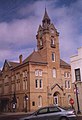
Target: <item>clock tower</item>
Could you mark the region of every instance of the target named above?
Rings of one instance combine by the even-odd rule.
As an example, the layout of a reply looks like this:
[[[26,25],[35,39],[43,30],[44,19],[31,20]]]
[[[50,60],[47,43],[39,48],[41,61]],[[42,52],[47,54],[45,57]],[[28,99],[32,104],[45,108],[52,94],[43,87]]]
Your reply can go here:
[[[61,79],[60,74],[60,59],[59,44],[59,38],[58,40],[59,34],[56,29],[54,25],[52,24],[47,12],[46,7],[45,10],[44,16],[42,21],[42,25],[39,25],[38,31],[36,36],[37,40],[37,47],[38,51],[41,55],[43,60],[49,64],[47,66],[48,70],[47,68],[48,72],[47,70],[48,74],[48,85],[52,86],[51,87],[55,84],[58,83],[60,84],[61,81],[59,80]]]
[[[56,29],[54,25],[52,24],[50,19],[47,13],[46,7],[45,10],[44,16],[42,21],[42,25],[39,25],[38,31],[36,36],[37,40],[37,48],[40,53],[45,61],[49,63],[51,63],[50,66],[51,66],[52,62],[52,60],[54,64],[55,63],[57,67],[59,67],[60,61],[59,45],[59,39],[58,38],[59,34]]]

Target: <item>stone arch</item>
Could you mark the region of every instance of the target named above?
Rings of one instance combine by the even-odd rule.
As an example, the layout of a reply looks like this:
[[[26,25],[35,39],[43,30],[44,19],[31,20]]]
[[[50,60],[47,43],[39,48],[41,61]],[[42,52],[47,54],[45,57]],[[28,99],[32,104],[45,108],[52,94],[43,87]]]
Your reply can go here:
[[[60,106],[60,94],[57,90],[55,93],[54,91],[53,98],[53,104],[58,106],[59,104]]]

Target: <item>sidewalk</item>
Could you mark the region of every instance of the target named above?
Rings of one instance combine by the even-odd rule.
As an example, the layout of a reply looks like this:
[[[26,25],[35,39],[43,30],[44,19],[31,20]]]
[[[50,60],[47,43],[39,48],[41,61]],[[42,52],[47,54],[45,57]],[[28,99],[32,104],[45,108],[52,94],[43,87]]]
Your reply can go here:
[[[3,112],[5,113],[0,113],[0,116],[5,116],[9,115],[7,116],[12,115],[25,115],[23,114],[27,115],[25,114],[31,114],[33,112]]]

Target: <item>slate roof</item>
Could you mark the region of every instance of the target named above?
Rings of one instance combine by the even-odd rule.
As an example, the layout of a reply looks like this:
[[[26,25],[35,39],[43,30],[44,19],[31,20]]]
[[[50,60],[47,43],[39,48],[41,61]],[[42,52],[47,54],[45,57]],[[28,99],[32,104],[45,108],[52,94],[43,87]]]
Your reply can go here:
[[[5,63],[6,61],[9,66],[9,68],[13,69],[14,68],[19,66],[25,63],[31,62],[32,63],[45,64],[46,64],[48,63],[44,61],[41,55],[38,51],[33,51],[23,62],[22,64],[21,64],[17,62],[13,62],[5,60]],[[61,59],[60,60],[60,68],[71,68],[71,66],[67,63]]]
[[[45,63],[43,64],[47,63],[42,59],[42,57],[38,51],[33,51],[33,53],[26,58],[23,62],[23,63],[28,62],[32,62]]]
[[[9,67],[13,68],[19,65],[20,65],[20,63],[8,61]]]

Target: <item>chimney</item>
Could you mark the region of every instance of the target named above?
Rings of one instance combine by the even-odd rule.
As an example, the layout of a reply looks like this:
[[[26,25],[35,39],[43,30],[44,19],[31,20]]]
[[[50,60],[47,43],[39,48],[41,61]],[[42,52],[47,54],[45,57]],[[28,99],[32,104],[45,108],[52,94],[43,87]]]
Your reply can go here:
[[[22,53],[19,57],[19,61],[21,65],[22,63],[22,57],[23,59]]]

